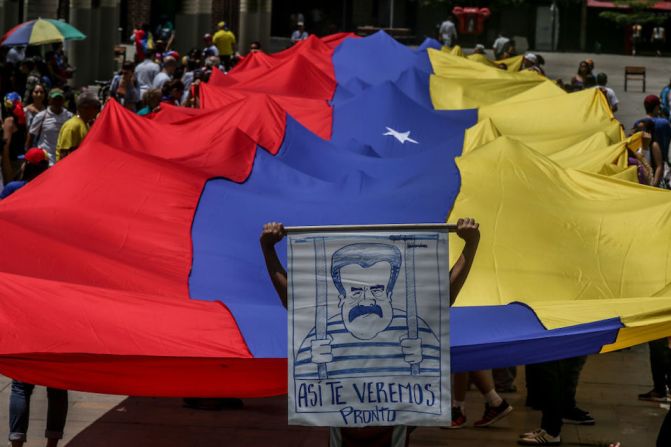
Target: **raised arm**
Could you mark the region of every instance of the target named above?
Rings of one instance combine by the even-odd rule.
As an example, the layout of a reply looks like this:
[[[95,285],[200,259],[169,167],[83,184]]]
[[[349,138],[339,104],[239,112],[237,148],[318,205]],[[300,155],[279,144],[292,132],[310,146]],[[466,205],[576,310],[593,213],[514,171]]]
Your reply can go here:
[[[465,241],[465,246],[459,258],[453,267],[450,273],[450,306],[454,303],[467,278],[475,257],[480,238],[479,225],[474,219],[470,218],[458,219],[456,234]]]
[[[272,282],[281,301],[285,308],[287,308],[287,290],[288,286],[287,277],[287,273],[280,261],[275,250],[275,245],[285,237],[286,231],[281,223],[273,222],[264,225],[263,231],[260,237],[260,243],[265,260],[267,269]]]

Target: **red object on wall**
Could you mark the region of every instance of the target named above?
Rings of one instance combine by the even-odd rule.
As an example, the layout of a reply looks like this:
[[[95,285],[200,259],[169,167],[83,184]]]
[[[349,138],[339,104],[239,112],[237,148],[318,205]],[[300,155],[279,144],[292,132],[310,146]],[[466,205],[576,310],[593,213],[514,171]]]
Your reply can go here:
[[[484,21],[492,14],[488,8],[464,7],[457,6],[453,8],[452,13],[456,16],[459,34],[470,35],[480,35],[484,30]]]

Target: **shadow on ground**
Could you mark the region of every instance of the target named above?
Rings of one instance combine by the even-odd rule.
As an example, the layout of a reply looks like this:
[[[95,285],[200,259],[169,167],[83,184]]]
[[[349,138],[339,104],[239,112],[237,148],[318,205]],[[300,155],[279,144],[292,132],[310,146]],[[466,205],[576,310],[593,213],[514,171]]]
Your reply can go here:
[[[228,447],[279,446],[328,446],[328,432],[324,429],[287,426],[287,400],[286,395],[272,398],[245,400],[243,410],[225,410],[217,411],[195,410],[183,407],[181,399],[140,398],[134,397],[127,398],[77,434],[66,446],[71,447],[99,447],[116,446],[132,447],[163,446],[167,447],[188,446],[217,446],[224,445]]]

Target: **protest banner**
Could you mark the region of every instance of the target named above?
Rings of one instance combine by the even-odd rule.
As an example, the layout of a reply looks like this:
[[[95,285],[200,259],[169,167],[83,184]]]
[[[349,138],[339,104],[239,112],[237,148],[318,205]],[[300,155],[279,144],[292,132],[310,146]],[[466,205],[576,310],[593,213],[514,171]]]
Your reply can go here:
[[[288,247],[289,287],[288,312],[289,424],[352,427],[394,425],[448,426],[450,422],[449,292],[448,225],[386,225],[367,227],[289,227]]]

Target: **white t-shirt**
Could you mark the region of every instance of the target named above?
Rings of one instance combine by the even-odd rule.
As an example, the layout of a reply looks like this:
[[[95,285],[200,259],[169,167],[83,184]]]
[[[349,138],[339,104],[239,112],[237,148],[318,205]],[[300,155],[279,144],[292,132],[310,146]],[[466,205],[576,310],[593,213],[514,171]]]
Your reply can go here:
[[[138,64],[135,69],[135,76],[142,95],[146,90],[151,88],[155,77],[157,76],[160,71],[160,66],[149,59],[145,59],[142,63]]]
[[[59,133],[64,123],[74,115],[70,111],[63,109],[60,114],[54,113],[50,107],[38,113],[33,119],[30,127],[29,132],[35,139],[33,145],[47,151],[49,155],[50,165],[56,161],[55,154]]]
[[[604,87],[606,86],[602,87],[606,92],[606,96],[611,109],[618,105],[619,101],[614,91],[609,87]]]
[[[153,81],[152,86],[152,88],[156,88],[161,89],[166,82],[167,82],[172,78],[168,74],[162,71],[161,72],[157,74]]]

